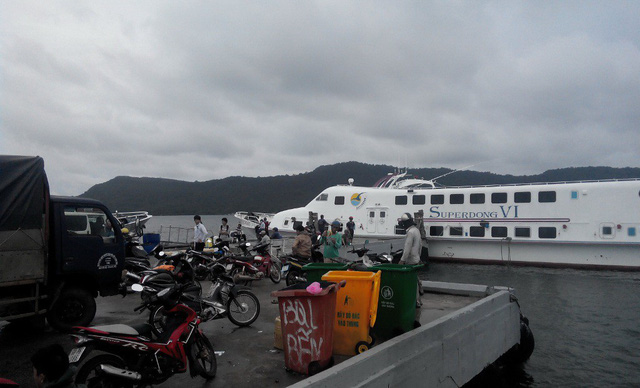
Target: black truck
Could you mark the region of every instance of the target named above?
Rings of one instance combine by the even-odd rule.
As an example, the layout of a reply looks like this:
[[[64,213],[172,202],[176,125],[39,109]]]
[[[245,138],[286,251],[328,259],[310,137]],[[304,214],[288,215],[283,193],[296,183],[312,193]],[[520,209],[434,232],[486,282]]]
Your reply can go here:
[[[40,320],[46,317],[52,327],[63,331],[77,325],[88,325],[94,318],[96,311],[95,297],[118,294],[125,255],[125,241],[119,223],[105,205],[98,201],[84,198],[50,196],[43,158],[35,157],[0,155],[0,320]]]

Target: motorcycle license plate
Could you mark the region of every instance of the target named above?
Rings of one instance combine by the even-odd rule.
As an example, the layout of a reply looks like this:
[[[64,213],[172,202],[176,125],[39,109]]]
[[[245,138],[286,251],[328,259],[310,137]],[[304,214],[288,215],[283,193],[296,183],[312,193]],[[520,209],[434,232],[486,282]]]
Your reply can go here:
[[[69,354],[69,363],[75,363],[79,361],[82,356],[83,352],[85,351],[86,347],[81,347],[77,348],[73,348]]]
[[[288,271],[289,267],[288,263],[287,265],[284,265],[281,270],[282,275],[283,274]]]
[[[233,268],[233,264],[227,264],[225,267],[227,271],[231,270]]]

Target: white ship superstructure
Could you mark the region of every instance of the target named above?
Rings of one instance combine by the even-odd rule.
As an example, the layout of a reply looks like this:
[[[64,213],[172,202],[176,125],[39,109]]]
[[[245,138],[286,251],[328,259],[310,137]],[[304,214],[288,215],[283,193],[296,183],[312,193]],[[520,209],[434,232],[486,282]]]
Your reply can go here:
[[[292,232],[295,222],[307,223],[310,214],[323,215],[329,221],[338,220],[345,224],[351,215],[356,223],[356,236],[381,239],[402,237],[404,231],[396,225],[401,213],[423,214],[431,259],[438,260],[523,264],[553,266],[590,267],[625,269],[640,269],[640,180],[618,180],[436,188],[432,181],[407,178],[406,173],[391,175],[379,181],[375,187],[340,185],[325,189],[305,207],[287,210],[274,215],[270,224],[285,232]]]

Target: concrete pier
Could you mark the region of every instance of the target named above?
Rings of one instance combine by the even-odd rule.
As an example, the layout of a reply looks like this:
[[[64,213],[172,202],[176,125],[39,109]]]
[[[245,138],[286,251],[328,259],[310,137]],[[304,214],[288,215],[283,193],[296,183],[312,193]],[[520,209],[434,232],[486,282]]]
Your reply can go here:
[[[284,369],[284,353],[274,347],[274,321],[278,314],[278,305],[272,303],[271,292],[283,288],[285,283],[275,284],[266,279],[253,284],[253,289],[261,303],[260,318],[249,327],[239,328],[224,318],[204,323],[200,326],[212,342],[217,353],[218,372],[216,377],[209,382],[199,377],[192,379],[186,374],[176,375],[160,386],[167,387],[187,385],[195,387],[221,386],[248,387],[323,387],[350,386],[369,387],[410,386],[449,387],[462,386],[516,344],[520,338],[519,309],[507,290],[478,286],[423,281],[426,292],[422,297],[423,306],[416,311],[421,327],[378,345],[355,357],[336,356],[336,366],[311,377],[289,372]],[[0,322],[0,376],[15,380],[23,386],[30,386],[32,382],[32,371],[29,358],[38,348],[54,342],[60,343],[68,352],[73,345],[69,336],[47,328],[39,333]],[[118,296],[98,299],[98,313],[93,324],[100,325],[117,323],[132,324],[146,321],[148,314],[138,314],[132,311],[140,302],[139,295],[133,294],[123,298]],[[210,282],[202,282],[205,290]]]

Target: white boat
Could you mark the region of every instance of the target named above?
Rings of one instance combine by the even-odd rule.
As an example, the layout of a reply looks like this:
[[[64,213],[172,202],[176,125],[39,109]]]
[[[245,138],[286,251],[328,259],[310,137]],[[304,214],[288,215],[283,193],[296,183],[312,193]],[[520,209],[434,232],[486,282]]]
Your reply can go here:
[[[120,212],[116,211],[113,215],[120,223],[122,228],[127,228],[133,231],[137,223],[142,228],[148,220],[152,218],[152,215],[149,215],[148,212],[144,211]]]
[[[316,215],[324,215],[329,222],[337,220],[345,224],[352,215],[356,224],[356,237],[387,239],[402,237],[404,230],[397,225],[397,219],[406,211],[423,218],[429,245],[429,255],[432,260],[530,265],[625,269],[640,270],[640,179],[548,183],[452,187],[437,187],[433,181],[411,178],[405,173],[397,173],[380,180],[374,187],[354,186],[351,178],[349,184],[329,187],[304,207],[279,212],[272,217],[271,224],[282,232],[292,232],[295,223],[308,220],[310,212]]]
[[[269,223],[275,214],[271,213],[250,212],[238,211],[234,215],[240,222],[242,226],[253,229],[260,224],[260,223],[265,217]]]

